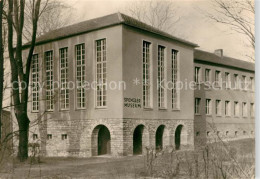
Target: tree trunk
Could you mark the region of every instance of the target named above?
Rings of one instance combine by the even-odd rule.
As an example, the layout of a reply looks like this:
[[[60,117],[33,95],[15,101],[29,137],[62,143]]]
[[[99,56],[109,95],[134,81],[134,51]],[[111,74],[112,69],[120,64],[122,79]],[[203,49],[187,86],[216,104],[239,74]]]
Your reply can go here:
[[[19,131],[19,140],[18,153],[18,157],[21,162],[25,161],[28,157],[28,140],[29,124],[30,122],[28,117],[26,113],[22,113],[22,114],[16,116],[18,121]]]
[[[4,67],[3,69],[4,61],[4,57],[3,52],[4,54],[3,47],[3,39],[2,32],[3,26],[2,21],[3,5],[3,1],[0,1],[0,140],[1,142],[2,134],[2,112],[3,96],[3,90],[4,78],[3,80],[4,72]]]

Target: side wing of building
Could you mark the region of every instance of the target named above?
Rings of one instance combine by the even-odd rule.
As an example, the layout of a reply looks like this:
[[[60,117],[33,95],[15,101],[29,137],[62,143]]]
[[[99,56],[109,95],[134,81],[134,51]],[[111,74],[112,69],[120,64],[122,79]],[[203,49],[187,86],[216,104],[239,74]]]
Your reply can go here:
[[[254,115],[255,113],[254,109],[255,104],[254,91],[254,64],[249,62],[239,60],[223,56],[223,50],[216,54],[197,50],[196,49],[194,57],[194,79],[197,84],[197,88],[194,92],[195,96],[194,102],[195,118],[194,128],[195,142],[197,146],[206,141],[206,137],[208,142],[213,141],[219,138],[225,140],[234,140],[254,137],[255,121]]]

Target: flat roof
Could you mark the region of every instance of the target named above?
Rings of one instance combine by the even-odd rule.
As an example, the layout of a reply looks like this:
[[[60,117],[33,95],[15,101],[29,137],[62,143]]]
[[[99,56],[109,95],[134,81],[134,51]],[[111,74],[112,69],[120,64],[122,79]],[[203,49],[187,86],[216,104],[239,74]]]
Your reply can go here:
[[[36,39],[36,45],[38,45],[65,38],[77,35],[86,33],[92,31],[101,29],[113,26],[122,24],[130,26],[146,31],[150,32],[154,34],[159,35],[184,44],[194,47],[198,47],[198,45],[194,43],[185,40],[171,35],[156,28],[146,24],[134,18],[121,13],[115,13],[109,15],[89,20],[85,21],[75,24],[71,25],[55,30],[49,32],[41,36]],[[26,48],[30,46],[30,42],[29,42],[24,45],[23,44],[23,48]]]
[[[194,52],[194,61],[200,63],[208,63],[223,66],[239,69],[250,71],[255,71],[255,63],[250,62],[237,59],[225,56],[221,57],[217,55],[214,53],[207,52],[202,50],[195,49]]]

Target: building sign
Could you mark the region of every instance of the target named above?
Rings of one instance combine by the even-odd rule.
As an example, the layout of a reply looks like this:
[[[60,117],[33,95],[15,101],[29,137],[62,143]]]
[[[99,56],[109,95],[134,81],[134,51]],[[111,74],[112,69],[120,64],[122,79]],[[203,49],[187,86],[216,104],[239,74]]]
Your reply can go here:
[[[141,108],[141,99],[139,98],[124,98],[124,107],[131,108]]]

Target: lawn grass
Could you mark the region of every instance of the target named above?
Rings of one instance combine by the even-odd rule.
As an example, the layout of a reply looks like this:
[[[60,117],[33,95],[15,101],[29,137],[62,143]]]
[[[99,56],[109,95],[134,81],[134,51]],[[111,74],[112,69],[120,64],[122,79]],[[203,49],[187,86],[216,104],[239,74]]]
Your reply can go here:
[[[12,160],[5,164],[9,166],[9,169],[1,170],[0,173],[0,178],[47,178],[51,179],[62,178],[105,178],[112,179],[123,178],[121,179],[130,178],[144,178],[148,176],[147,163],[147,156],[130,156],[122,157],[100,156],[99,157],[83,158],[74,158],[70,157],[64,158],[59,157],[45,158],[40,158],[40,163],[34,162],[30,159],[24,163],[20,163],[16,160]],[[236,155],[238,160],[244,163],[248,162],[250,165],[254,164],[254,148],[255,144],[253,139],[243,139],[245,140],[232,141],[227,144],[236,150]],[[153,162],[153,171],[149,176],[156,177],[163,177],[167,176],[167,171],[176,169],[176,156],[174,152],[174,160],[171,160],[171,154],[166,152],[162,154],[158,154],[158,157]],[[177,178],[191,178],[189,168],[195,165],[193,155],[191,155],[198,151],[177,151],[178,155],[186,159],[180,162],[179,170]],[[199,170],[200,174],[200,178],[204,178],[203,172],[203,162],[201,159],[198,164],[200,165]],[[194,175],[195,173],[194,167],[191,173]],[[213,145],[220,145],[218,144],[210,144]],[[186,161],[192,161],[190,163]]]

